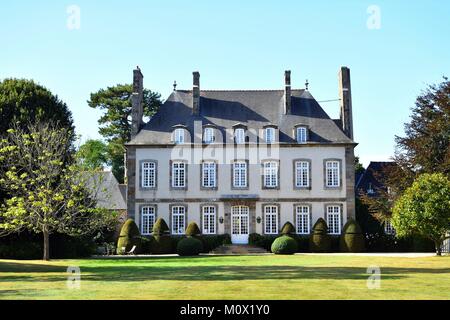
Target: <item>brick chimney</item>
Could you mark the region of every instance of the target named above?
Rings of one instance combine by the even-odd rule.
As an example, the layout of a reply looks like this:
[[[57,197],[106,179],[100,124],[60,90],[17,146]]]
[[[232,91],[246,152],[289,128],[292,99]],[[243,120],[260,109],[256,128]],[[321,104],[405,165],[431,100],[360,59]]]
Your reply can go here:
[[[200,73],[198,72],[193,72],[193,102],[192,111],[193,115],[199,115],[200,113]]]
[[[143,74],[138,66],[133,72],[133,92],[131,98],[132,106],[131,119],[132,117],[131,134],[131,138],[134,138],[139,132],[142,126],[143,122]]]
[[[354,136],[353,135],[353,130],[352,107],[351,86],[350,73],[350,69],[346,67],[341,67],[339,74],[339,87],[340,109],[340,119],[342,124],[342,128],[344,132],[349,138],[353,140]]]
[[[292,71],[288,70],[286,71],[285,72],[285,86],[284,105],[284,114],[291,114],[291,108],[292,104],[291,99],[291,72]]]

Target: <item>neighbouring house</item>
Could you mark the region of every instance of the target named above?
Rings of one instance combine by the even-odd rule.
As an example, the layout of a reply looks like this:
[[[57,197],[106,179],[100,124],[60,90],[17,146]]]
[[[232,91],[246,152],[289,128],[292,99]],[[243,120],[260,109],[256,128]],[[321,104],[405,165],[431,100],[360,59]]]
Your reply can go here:
[[[359,197],[362,193],[374,198],[382,196],[382,193],[386,192],[390,192],[389,188],[384,183],[386,175],[386,171],[396,165],[395,162],[371,162],[367,168],[364,172],[357,176],[355,188],[356,192],[356,196]],[[382,226],[386,234],[390,235],[394,235],[395,231],[389,220],[385,220],[387,221],[382,222]]]
[[[135,220],[144,236],[151,234],[155,220],[160,217],[165,219],[174,235],[183,235],[188,223],[194,221],[199,225],[203,234],[230,234],[233,244],[247,244],[250,233],[270,235],[278,234],[283,224],[289,221],[294,224],[298,234],[309,234],[315,222],[322,217],[327,221],[330,234],[339,235],[348,218],[355,218],[355,183],[353,127],[350,70],[342,66],[339,75],[340,119],[331,119],[307,89],[291,89],[291,72],[286,70],[284,88],[280,90],[200,90],[200,73],[193,72],[193,86],[191,90],[178,90],[176,86],[159,111],[148,123],[143,123],[143,75],[139,67],[134,72],[132,103],[132,139],[126,144],[128,193],[127,199],[128,217]]]

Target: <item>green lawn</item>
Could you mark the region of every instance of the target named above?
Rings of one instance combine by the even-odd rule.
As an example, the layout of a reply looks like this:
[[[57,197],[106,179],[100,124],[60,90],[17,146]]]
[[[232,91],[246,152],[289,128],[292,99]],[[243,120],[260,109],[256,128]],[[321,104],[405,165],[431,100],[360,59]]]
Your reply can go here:
[[[286,256],[267,256],[208,256],[193,258],[180,258],[176,257],[141,259],[111,260],[60,260],[49,262],[0,260],[0,299],[450,299],[450,257],[437,257],[415,258],[331,256],[327,255],[311,256],[304,255]],[[381,269],[381,288],[377,290],[369,290],[366,285],[368,276],[365,271],[369,265],[378,265]],[[67,278],[66,270],[67,266],[79,266],[81,270],[81,288],[68,290],[66,282]]]

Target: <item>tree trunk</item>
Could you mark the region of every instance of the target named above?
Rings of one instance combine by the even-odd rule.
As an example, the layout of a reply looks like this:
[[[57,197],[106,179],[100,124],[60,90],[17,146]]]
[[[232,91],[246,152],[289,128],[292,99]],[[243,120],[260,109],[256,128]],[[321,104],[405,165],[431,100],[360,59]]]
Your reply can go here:
[[[50,260],[50,256],[49,239],[49,235],[48,231],[44,226],[43,231],[44,244],[43,249],[43,259],[44,261],[48,261]]]
[[[440,241],[435,241],[436,254],[437,256],[441,256],[442,254],[441,250],[441,246],[442,242]]]

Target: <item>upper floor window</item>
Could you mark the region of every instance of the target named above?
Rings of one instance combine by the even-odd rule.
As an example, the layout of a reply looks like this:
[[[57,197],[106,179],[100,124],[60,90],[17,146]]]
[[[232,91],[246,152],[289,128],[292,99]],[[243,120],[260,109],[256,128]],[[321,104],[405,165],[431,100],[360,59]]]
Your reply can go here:
[[[172,165],[172,187],[175,188],[185,188],[186,186],[186,163],[182,162],[173,162]]]
[[[203,220],[202,218],[203,224],[203,234],[215,234],[216,232],[216,207],[214,206],[204,206],[202,210],[202,214]]]
[[[296,130],[296,138],[298,143],[306,143],[307,141],[307,128],[305,127],[297,127]]]
[[[209,127],[204,129],[203,138],[204,143],[208,143],[206,144],[213,143],[215,141],[214,130],[214,129]]]
[[[275,128],[271,127],[267,128],[265,128],[264,133],[264,139],[267,144],[270,144],[275,142]]]
[[[145,206],[147,207],[142,207],[141,212],[141,234],[144,235],[149,235],[153,232],[153,228],[155,221],[155,207],[151,206]]]
[[[144,162],[143,161],[141,171],[142,169],[142,187],[145,188],[155,188],[156,186],[156,163],[154,162]]]
[[[244,144],[245,142],[245,129],[241,128],[236,128],[234,132],[235,143],[238,144]]]
[[[274,161],[269,161],[271,162],[265,162],[263,166],[263,181],[264,187],[269,188],[274,188],[278,187],[278,163]]]
[[[216,179],[216,163],[214,162],[203,162],[202,167],[202,186],[206,188],[213,188],[217,186]]]
[[[341,207],[338,205],[331,205],[326,207],[327,209],[327,217],[328,233],[334,235],[339,235],[341,232]]]
[[[177,144],[181,144],[185,142],[185,130],[180,128],[176,128],[174,132],[174,142]]]
[[[264,207],[265,234],[278,234],[278,207],[273,205],[269,205]]]
[[[233,164],[233,187],[238,188],[243,188],[247,187],[247,162],[243,161],[238,161]]]
[[[340,187],[340,166],[339,161],[326,161],[326,187]]]
[[[295,207],[295,211],[296,210],[295,214],[296,220],[296,230],[298,234],[310,234],[310,206],[300,205]]]
[[[175,206],[173,207],[172,208],[172,234],[177,235],[181,235],[185,233],[185,225],[186,221],[185,220],[186,208],[183,206]]]
[[[310,172],[310,163],[307,161],[296,161],[295,164],[295,184],[296,188],[306,188],[310,187],[310,176],[309,178]]]

